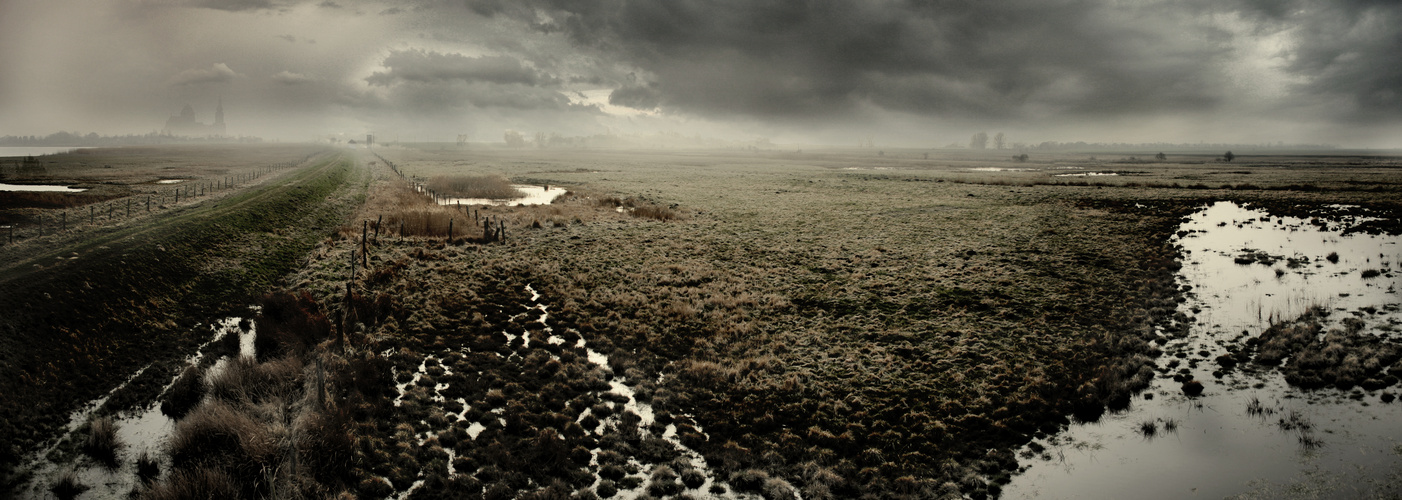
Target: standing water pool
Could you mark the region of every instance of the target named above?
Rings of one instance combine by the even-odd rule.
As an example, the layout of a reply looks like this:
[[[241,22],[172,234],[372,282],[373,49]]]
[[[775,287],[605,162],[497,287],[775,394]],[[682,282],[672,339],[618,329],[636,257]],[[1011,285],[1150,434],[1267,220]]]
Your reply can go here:
[[[1391,401],[1400,387],[1305,390],[1289,385],[1279,369],[1249,361],[1235,367],[1222,367],[1217,357],[1241,349],[1273,324],[1294,320],[1313,308],[1324,313],[1322,331],[1349,328],[1395,346],[1402,338],[1402,300],[1397,291],[1402,237],[1343,233],[1357,218],[1334,225],[1320,220],[1276,216],[1229,202],[1219,202],[1192,215],[1177,232],[1184,261],[1177,280],[1188,298],[1178,311],[1194,319],[1187,337],[1167,340],[1158,363],[1162,375],[1124,411],[1034,442],[1020,451],[1021,463],[1028,468],[1003,489],[1004,498],[1208,498],[1352,497],[1396,493],[1402,474],[1402,402]],[[1185,370],[1207,388],[1201,396],[1189,398],[1172,376]]]

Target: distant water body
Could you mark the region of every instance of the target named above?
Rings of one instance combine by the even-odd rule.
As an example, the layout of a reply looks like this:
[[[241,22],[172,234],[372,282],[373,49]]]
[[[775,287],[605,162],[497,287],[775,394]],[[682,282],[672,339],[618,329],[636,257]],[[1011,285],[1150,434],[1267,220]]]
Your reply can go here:
[[[0,147],[0,158],[7,157],[14,157],[35,156],[67,152],[80,149],[89,149],[82,147],[69,147],[61,146],[57,147],[51,146],[22,146],[18,147]]]

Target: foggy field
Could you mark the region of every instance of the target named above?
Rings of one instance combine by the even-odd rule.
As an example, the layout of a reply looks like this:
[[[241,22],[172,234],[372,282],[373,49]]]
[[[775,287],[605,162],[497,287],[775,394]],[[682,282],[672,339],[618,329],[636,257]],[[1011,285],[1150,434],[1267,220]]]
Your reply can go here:
[[[298,167],[257,181],[260,188],[293,194],[315,185],[319,194],[285,207],[325,207],[314,223],[212,223],[237,235],[224,244],[190,247],[177,262],[189,297],[221,297],[210,306],[166,314],[163,304],[183,295],[132,286],[112,273],[113,306],[134,325],[165,321],[159,349],[144,353],[94,344],[73,359],[56,347],[33,361],[7,360],[6,386],[71,386],[79,397],[7,412],[43,423],[16,427],[7,464],[22,465],[52,437],[67,435],[51,462],[94,472],[104,467],[78,446],[110,421],[56,434],[69,411],[153,362],[124,404],[103,406],[91,415],[125,418],[152,404],[175,421],[155,445],[161,467],[153,483],[121,483],[152,499],[229,486],[252,498],[290,490],[317,497],[347,491],[364,498],[457,492],[468,497],[662,496],[793,498],[999,496],[1022,469],[1050,458],[1020,446],[1054,441],[1075,424],[1133,411],[1150,382],[1186,374],[1215,391],[1228,390],[1192,345],[1175,235],[1182,218],[1215,201],[1229,200],[1342,225],[1347,213],[1369,214],[1349,227],[1374,234],[1398,234],[1398,161],[1387,157],[1243,156],[1228,165],[1207,155],[1143,161],[1097,154],[1061,154],[1021,161],[1002,156],[914,151],[647,151],[462,149],[431,145],[344,151],[343,169]],[[494,177],[569,190],[549,205],[442,207],[411,188],[411,180]],[[290,150],[184,153],[151,153],[109,178],[139,185],[162,162],[258,165],[283,159]],[[226,340],[189,369],[182,361],[224,315],[253,319],[256,357],[214,372],[218,357],[239,351]],[[62,466],[20,477],[22,492],[48,491]],[[81,338],[95,334],[82,316],[52,331]],[[81,285],[76,277],[35,277],[44,291]],[[53,295],[43,310],[63,310],[80,295]],[[239,214],[236,200],[196,200],[191,209],[211,204]],[[263,440],[217,441],[225,428]],[[209,377],[212,389],[205,397],[187,377]],[[107,168],[62,174],[83,183]],[[89,229],[121,246],[120,229]],[[118,446],[117,463],[136,463],[135,452]],[[43,356],[70,368],[42,373]],[[1118,175],[1057,177],[1080,171]],[[12,303],[39,292],[5,295]]]

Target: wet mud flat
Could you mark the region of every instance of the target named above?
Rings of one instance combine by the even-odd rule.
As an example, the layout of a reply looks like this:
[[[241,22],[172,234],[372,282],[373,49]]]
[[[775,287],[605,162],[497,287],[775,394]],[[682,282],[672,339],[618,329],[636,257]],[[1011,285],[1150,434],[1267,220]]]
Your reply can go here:
[[[1397,495],[1397,477],[1402,468],[1402,405],[1395,403],[1402,366],[1402,296],[1398,296],[1398,262],[1402,257],[1402,236],[1386,229],[1396,214],[1351,204],[1288,204],[1280,211],[1266,204],[1216,202],[1200,204],[1175,233],[1184,264],[1177,277],[1186,299],[1178,308],[1179,328],[1159,333],[1165,355],[1158,360],[1158,378],[1127,410],[1034,443],[1020,451],[1031,465],[1007,490],[1013,498],[1069,498],[1124,495],[1176,498],[1188,495],[1259,497],[1310,496],[1327,491],[1346,496]]]

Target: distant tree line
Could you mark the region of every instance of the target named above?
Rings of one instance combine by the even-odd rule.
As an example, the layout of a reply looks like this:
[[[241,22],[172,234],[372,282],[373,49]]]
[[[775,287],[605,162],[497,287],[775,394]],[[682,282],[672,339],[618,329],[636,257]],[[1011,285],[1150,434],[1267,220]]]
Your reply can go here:
[[[1007,148],[1026,151],[1109,150],[1142,150],[1149,149],[1183,151],[1206,151],[1228,149],[1245,150],[1280,149],[1305,150],[1337,149],[1338,145],[1326,144],[1287,144],[1282,142],[1257,144],[1197,143],[1088,143],[1083,141],[1069,142],[1046,141],[1034,144],[1026,143],[1008,143],[1004,134],[1000,132],[991,137],[992,147],[999,150]],[[990,138],[987,132],[980,131],[972,135],[967,149],[984,150],[989,148]],[[960,145],[955,143],[947,146],[956,148]]]
[[[83,134],[65,131],[42,136],[29,135],[25,136],[6,135],[0,138],[0,146],[57,146],[89,147],[183,143],[216,143],[236,142],[251,143],[262,142],[262,138],[250,136],[211,138],[197,138],[162,134],[154,131],[146,134],[113,135],[109,136],[93,133]]]

